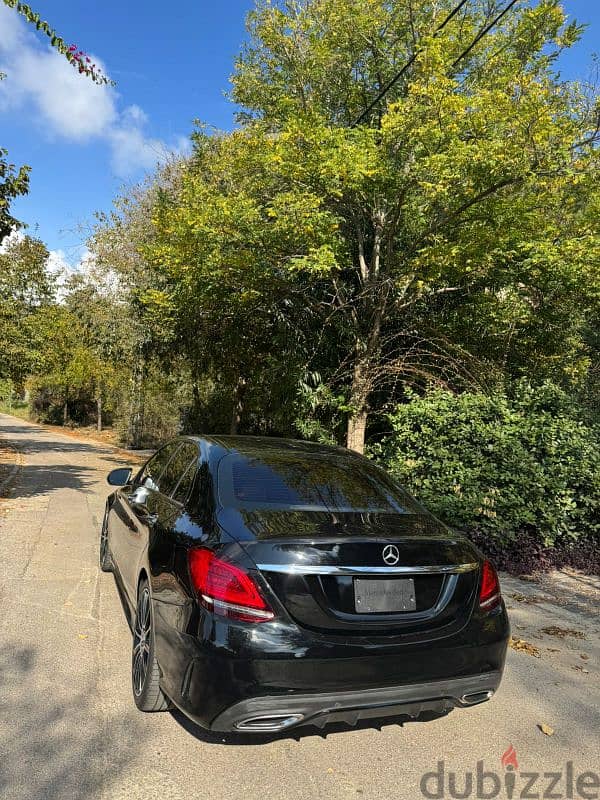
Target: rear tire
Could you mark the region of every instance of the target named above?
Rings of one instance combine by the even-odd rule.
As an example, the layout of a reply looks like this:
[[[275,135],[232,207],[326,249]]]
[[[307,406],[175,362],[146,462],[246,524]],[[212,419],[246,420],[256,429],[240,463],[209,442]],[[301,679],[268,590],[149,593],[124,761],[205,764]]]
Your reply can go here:
[[[148,582],[144,579],[140,584],[138,592],[138,599],[133,634],[132,663],[132,685],[134,700],[139,710],[146,712],[154,712],[168,710],[170,702],[161,689],[159,683],[160,674],[158,664],[155,657],[155,650],[152,606]]]
[[[100,565],[100,569],[104,572],[113,572],[113,563],[108,542],[108,520],[109,508],[107,504],[101,528],[100,545],[99,559]]]

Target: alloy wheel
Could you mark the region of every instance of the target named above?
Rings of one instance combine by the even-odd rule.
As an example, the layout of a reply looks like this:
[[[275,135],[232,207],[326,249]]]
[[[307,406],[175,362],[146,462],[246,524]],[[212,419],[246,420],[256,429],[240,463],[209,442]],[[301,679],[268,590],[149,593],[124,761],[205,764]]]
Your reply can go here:
[[[151,618],[150,613],[150,596],[148,587],[144,587],[140,596],[136,613],[133,642],[133,654],[132,671],[133,689],[136,696],[140,696],[145,685],[150,657]]]

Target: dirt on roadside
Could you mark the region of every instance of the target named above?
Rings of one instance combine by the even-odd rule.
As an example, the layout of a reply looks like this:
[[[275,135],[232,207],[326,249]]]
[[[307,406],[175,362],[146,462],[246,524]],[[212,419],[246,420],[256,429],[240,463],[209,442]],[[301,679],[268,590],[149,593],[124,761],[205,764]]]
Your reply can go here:
[[[0,497],[1,497],[19,466],[21,462],[21,457],[18,451],[11,445],[5,441],[0,440]]]

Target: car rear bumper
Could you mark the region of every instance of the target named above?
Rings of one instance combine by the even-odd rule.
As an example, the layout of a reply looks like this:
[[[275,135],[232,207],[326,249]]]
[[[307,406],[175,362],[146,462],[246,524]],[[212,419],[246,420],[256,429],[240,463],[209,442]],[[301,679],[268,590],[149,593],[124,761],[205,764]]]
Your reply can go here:
[[[365,690],[286,696],[267,696],[250,698],[234,704],[218,716],[211,725],[212,730],[226,732],[235,731],[252,733],[277,731],[300,725],[312,725],[321,727],[332,722],[343,722],[354,725],[361,719],[401,716],[417,717],[426,712],[442,713],[456,707],[464,707],[481,703],[491,698],[500,684],[501,672],[490,672],[482,674],[447,680]]]
[[[197,635],[179,632],[172,623],[184,619],[177,606],[160,603],[155,604],[156,643],[163,690],[181,711],[202,727],[218,731],[244,730],[244,722],[258,716],[278,716],[287,723],[277,728],[308,724],[323,725],[334,721],[356,722],[363,718],[396,715],[418,716],[424,711],[442,712],[469,704],[461,699],[468,694],[495,692],[501,680],[509,634],[508,619],[503,605],[483,617],[472,618],[460,633],[439,639],[407,643],[401,639],[354,639],[319,635],[279,621],[257,625],[234,624],[225,618],[204,614]]]

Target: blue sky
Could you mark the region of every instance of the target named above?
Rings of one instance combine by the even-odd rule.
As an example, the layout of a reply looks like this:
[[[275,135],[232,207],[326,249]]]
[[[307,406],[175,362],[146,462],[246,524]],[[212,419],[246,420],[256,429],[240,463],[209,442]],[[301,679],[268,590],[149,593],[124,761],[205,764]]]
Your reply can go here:
[[[172,4],[150,0],[87,2],[75,0],[32,0],[32,6],[68,40],[100,59],[117,84],[115,89],[93,87],[63,60],[49,52],[42,38],[21,22],[15,13],[0,3],[0,69],[9,75],[0,85],[0,117],[1,145],[8,148],[11,161],[32,166],[30,194],[14,203],[13,212],[66,261],[75,264],[82,254],[85,232],[96,210],[109,210],[112,199],[122,186],[140,180],[167,150],[184,150],[195,117],[222,129],[233,126],[233,106],[224,96],[235,58],[245,34],[245,17],[254,0],[181,0]],[[595,0],[562,0],[569,15],[590,24],[583,39],[575,49],[564,56],[561,66],[565,77],[588,77],[592,53],[600,49],[600,3]]]

